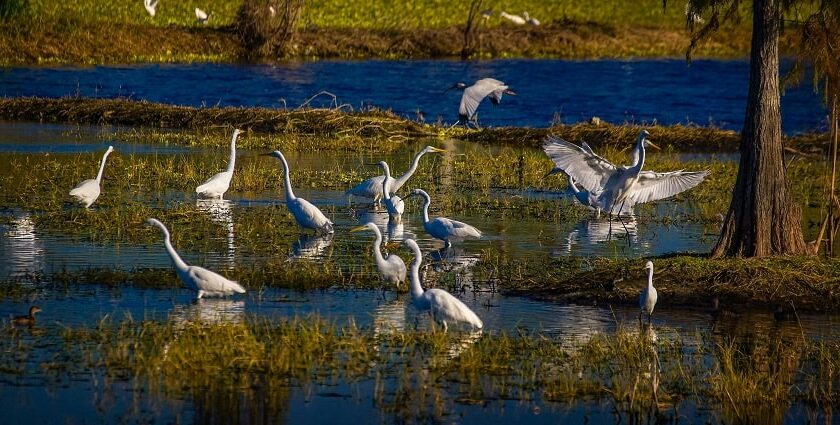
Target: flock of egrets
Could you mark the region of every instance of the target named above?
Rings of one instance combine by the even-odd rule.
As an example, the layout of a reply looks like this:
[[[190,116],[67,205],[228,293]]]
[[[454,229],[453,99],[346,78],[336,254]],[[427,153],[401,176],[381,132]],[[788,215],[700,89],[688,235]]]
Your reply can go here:
[[[646,146],[656,147],[648,141],[648,132],[643,130],[636,141],[630,166],[616,166],[597,154],[585,143],[580,146],[550,136],[546,141],[543,149],[556,166],[549,174],[562,172],[568,176],[569,188],[580,203],[599,212],[603,210],[612,217],[632,214],[634,205],[669,197],[696,186],[704,179],[708,171],[693,172],[679,171],[661,173],[644,170]],[[383,256],[381,250],[382,236],[376,224],[369,223],[353,228],[351,232],[370,230],[375,234],[374,259],[382,279],[389,284],[398,285],[408,279],[411,302],[418,310],[430,312],[433,320],[447,329],[449,323],[461,322],[478,329],[484,327],[481,319],[456,297],[441,289],[422,289],[419,273],[423,255],[415,240],[407,239],[403,242],[413,251],[414,259],[409,270],[400,257],[394,254]],[[445,152],[438,148],[428,146],[414,156],[408,171],[397,177],[392,177],[387,163],[381,160],[378,164],[385,174],[369,178],[346,191],[348,195],[373,199],[374,204],[384,203],[390,222],[399,223],[405,210],[404,200],[396,194],[415,172],[422,157],[428,153]],[[241,285],[207,269],[185,263],[171,244],[169,232],[163,223],[150,217],[148,223],[159,228],[163,234],[165,247],[182,282],[196,293],[199,299],[205,296],[223,296],[246,292]],[[305,199],[295,196],[290,177],[290,167],[282,152],[274,151],[265,155],[278,159],[282,163],[286,206],[302,230],[311,229],[317,234],[331,234],[335,232],[332,221],[317,207]],[[428,234],[450,247],[453,241],[482,238],[482,232],[469,224],[444,217],[429,218],[430,195],[422,189],[414,188],[407,197],[418,196],[423,198],[423,227]],[[468,87],[462,83],[452,87],[464,89],[458,116],[465,125],[475,121],[476,110],[483,97],[490,97],[497,105],[503,93],[514,94],[499,80],[483,79]],[[236,143],[241,131],[237,129],[233,133],[230,144],[230,159],[226,170],[214,175],[194,190],[199,197],[222,199],[233,177],[236,155]],[[83,206],[90,207],[100,195],[100,185],[107,157],[114,149],[110,145],[104,155],[96,178],[83,181],[69,193]],[[647,261],[648,285],[642,292],[640,299],[641,313],[646,313],[649,321],[658,296],[652,282],[653,264]]]

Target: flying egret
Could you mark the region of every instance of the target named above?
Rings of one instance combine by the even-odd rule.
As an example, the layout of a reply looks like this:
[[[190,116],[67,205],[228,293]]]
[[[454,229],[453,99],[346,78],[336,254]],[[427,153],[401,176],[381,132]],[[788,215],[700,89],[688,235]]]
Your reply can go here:
[[[284,176],[286,203],[287,207],[296,220],[300,227],[307,229],[312,229],[316,232],[333,233],[333,223],[315,206],[306,200],[295,196],[292,189],[290,178],[290,172],[287,160],[279,150],[263,155],[278,158],[282,163],[284,170]]]
[[[100,184],[108,155],[115,150],[113,146],[109,146],[102,158],[100,167],[96,178],[83,181],[68,193],[75,198],[75,200],[86,208],[90,207],[97,199],[100,194]]]
[[[523,14],[525,19],[528,24],[534,26],[538,26],[540,25],[540,21],[535,18],[530,17],[528,12],[524,12]]]
[[[382,278],[387,283],[399,287],[399,284],[406,281],[406,265],[400,257],[394,254],[390,254],[384,257],[380,250],[382,240],[382,235],[378,227],[373,223],[368,222],[364,225],[353,228],[350,232],[356,232],[368,230],[372,231],[376,237],[373,246],[373,253],[377,267]]]
[[[648,323],[650,323],[653,310],[657,301],[657,291],[653,284],[653,262],[647,261],[645,268],[648,273],[648,283],[646,288],[640,293],[639,304],[640,309],[639,320],[641,325],[643,313],[648,315]]]
[[[28,315],[17,316],[11,319],[11,323],[14,325],[23,326],[33,326],[36,321],[35,314],[42,311],[40,307],[36,306],[31,306],[28,311]]]
[[[613,215],[632,214],[632,208],[635,204],[649,202],[670,197],[696,186],[708,175],[709,171],[685,171],[681,170],[663,173],[642,170],[645,159],[646,130],[642,130],[635,149],[640,153],[637,164],[627,167],[618,167],[605,159],[592,153],[591,149],[579,147],[564,140],[549,136],[543,147],[546,153],[555,164],[555,170],[562,171],[571,176],[578,183],[591,193],[598,193],[598,207]]]
[[[144,7],[151,17],[154,17],[156,13],[156,6],[158,5],[159,1],[160,0],[151,1],[153,0],[144,0]]]
[[[489,97],[493,105],[498,105],[502,98],[503,94],[516,95],[506,84],[498,80],[491,78],[484,78],[476,81],[473,85],[469,86],[462,82],[458,82],[445,91],[456,89],[464,89],[459,106],[459,119],[456,124],[463,122],[466,127],[471,123],[477,128],[479,128],[477,121],[477,109],[482,100],[486,97]]]
[[[516,25],[522,25],[526,24],[526,20],[522,17],[517,15],[507,13],[507,12],[502,11],[499,16]]]
[[[207,13],[200,9],[201,8],[196,7],[195,10],[195,14],[197,19],[197,23],[202,24],[207,24],[207,23],[209,19],[212,14],[212,12]]]
[[[391,177],[388,165],[385,161],[381,161],[377,164],[383,169],[385,178],[382,179],[383,191],[383,202],[389,215],[389,220],[397,223],[401,222],[401,217],[405,209],[405,205],[402,199],[395,194],[391,195],[391,183],[394,179]]]
[[[415,308],[420,311],[430,311],[433,320],[444,327],[444,331],[448,331],[448,322],[463,322],[469,324],[474,330],[483,328],[483,322],[473,311],[457,298],[443,289],[433,288],[424,291],[421,285],[419,275],[419,269],[422,262],[422,252],[414,240],[406,238],[405,243],[414,253],[415,257],[410,270],[410,297]]]
[[[230,158],[228,166],[225,171],[218,173],[211,177],[194,190],[199,195],[206,198],[215,198],[222,199],[224,194],[228,189],[233,176],[236,154],[236,142],[241,130],[237,129],[233,132],[230,148]]]
[[[443,217],[438,217],[430,221],[428,212],[431,200],[429,195],[423,189],[413,189],[408,197],[420,195],[424,198],[423,215],[423,226],[427,233],[436,238],[445,242],[446,248],[451,246],[450,239],[461,240],[471,238],[480,239],[482,235],[481,231],[470,225],[462,222]]]
[[[239,283],[230,280],[210,270],[197,266],[190,266],[184,262],[172,246],[168,229],[159,221],[150,217],[147,221],[148,224],[158,227],[164,235],[164,245],[175,267],[178,276],[183,283],[190,289],[197,292],[197,299],[201,299],[204,296],[227,296],[236,293],[245,293],[246,291]]]
[[[368,179],[347,190],[346,193],[350,195],[369,198],[373,198],[375,203],[379,203],[383,195],[383,188],[382,183],[386,176],[380,175]],[[420,159],[427,153],[438,153],[447,151],[431,146],[427,146],[415,155],[409,169],[402,175],[396,178],[392,177],[390,187],[393,192],[397,192],[408,180],[414,174],[418,167]]]

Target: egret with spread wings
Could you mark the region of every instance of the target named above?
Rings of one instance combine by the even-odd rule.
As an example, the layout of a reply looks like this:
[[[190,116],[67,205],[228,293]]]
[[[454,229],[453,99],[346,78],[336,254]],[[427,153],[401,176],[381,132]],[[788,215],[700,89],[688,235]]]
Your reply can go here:
[[[471,86],[466,86],[466,84],[461,82],[455,84],[447,90],[458,89],[464,90],[459,107],[459,121],[456,123],[463,123],[468,127],[470,123],[479,128],[477,121],[477,108],[484,98],[489,97],[493,105],[498,105],[501,101],[503,94],[516,95],[506,84],[498,80],[491,78],[485,78],[477,81]]]

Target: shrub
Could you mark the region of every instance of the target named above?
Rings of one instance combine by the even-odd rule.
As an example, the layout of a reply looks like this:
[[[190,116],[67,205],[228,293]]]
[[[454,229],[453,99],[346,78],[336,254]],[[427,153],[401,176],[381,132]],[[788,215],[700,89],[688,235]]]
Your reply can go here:
[[[270,56],[282,56],[286,51],[287,47],[294,37],[298,22],[303,8],[304,0],[245,0],[239,10],[235,26],[238,39],[251,56],[265,57]]]

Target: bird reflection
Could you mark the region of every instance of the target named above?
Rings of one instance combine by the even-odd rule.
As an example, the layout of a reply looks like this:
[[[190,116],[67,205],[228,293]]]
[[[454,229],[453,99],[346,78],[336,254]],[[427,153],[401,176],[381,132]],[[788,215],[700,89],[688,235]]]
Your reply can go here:
[[[612,224],[609,220],[593,219],[588,218],[581,220],[569,234],[566,239],[563,251],[569,255],[572,251],[574,245],[590,246],[610,241],[618,241],[626,239],[635,246],[639,243],[638,236],[637,222],[634,216],[622,217],[623,224],[613,220]]]
[[[359,209],[355,210],[353,216],[362,224],[370,222],[376,224],[383,236],[383,242],[400,242],[407,238],[415,238],[414,233],[406,229],[405,225],[408,221],[408,217],[403,216],[401,221],[397,223],[390,220],[387,212],[383,209],[380,211],[375,208],[370,209]]]
[[[17,277],[32,273],[37,273],[43,271],[44,265],[44,243],[36,236],[35,226],[31,219],[29,214],[23,214],[10,222],[1,243],[4,262],[4,266],[0,266],[0,274],[4,274],[9,277]]]
[[[245,309],[245,302],[242,300],[236,300],[220,298],[206,299],[202,298],[197,300],[193,303],[185,305],[178,305],[174,307],[170,314],[170,319],[175,323],[179,325],[185,325],[189,323],[214,324],[233,323],[242,323],[244,319]]]
[[[218,199],[197,199],[196,204],[197,208],[207,214],[214,223],[224,226],[226,230],[226,239],[227,247],[226,252],[222,255],[224,263],[230,267],[235,266],[235,255],[236,251],[235,238],[235,229],[233,219],[232,202],[228,200]]]
[[[373,327],[374,335],[378,337],[386,334],[403,332],[406,328],[406,319],[409,314],[409,306],[406,302],[405,298],[398,298],[390,302],[381,304],[374,309]]]
[[[334,233],[327,233],[319,235],[301,235],[298,240],[293,243],[292,248],[292,259],[322,259],[329,256]]]
[[[456,358],[468,349],[479,340],[482,335],[482,329],[478,329],[458,334],[457,338],[453,339],[447,343],[446,361],[451,360]]]

